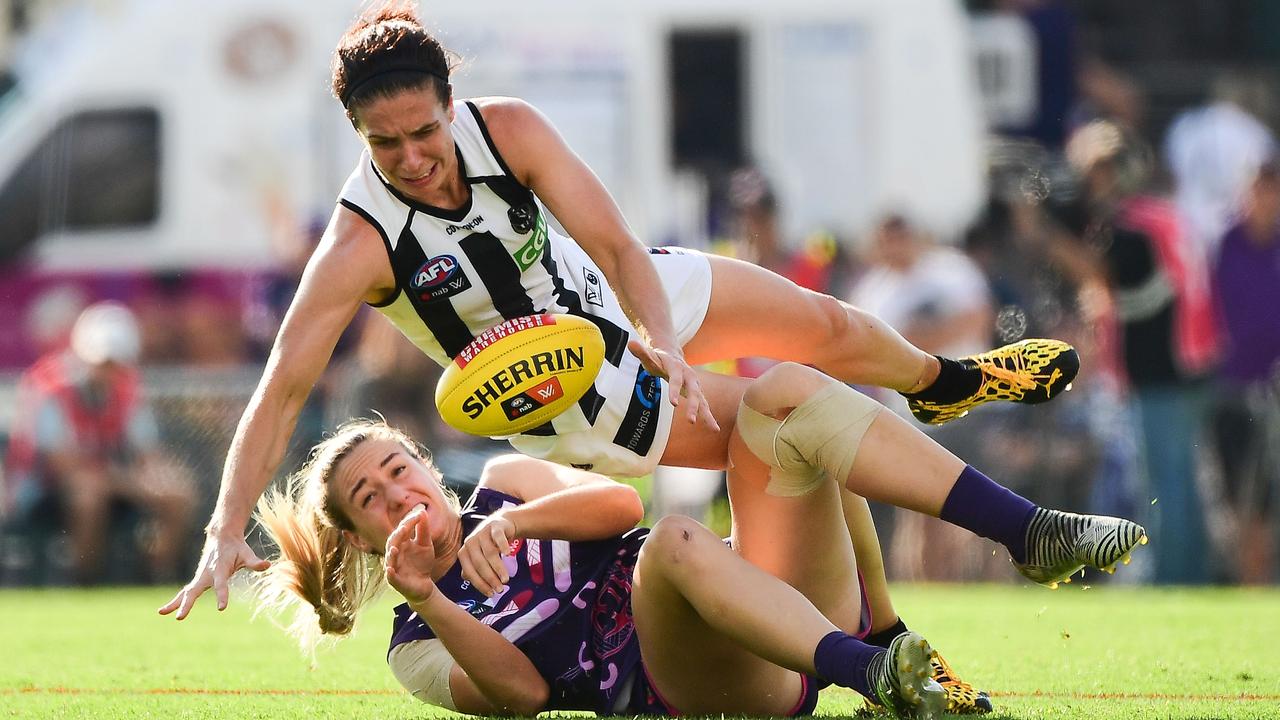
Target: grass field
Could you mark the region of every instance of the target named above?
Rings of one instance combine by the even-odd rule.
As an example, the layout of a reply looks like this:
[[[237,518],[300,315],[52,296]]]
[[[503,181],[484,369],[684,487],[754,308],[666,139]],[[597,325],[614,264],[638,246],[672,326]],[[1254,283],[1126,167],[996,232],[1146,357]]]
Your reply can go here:
[[[899,586],[894,593],[903,616],[940,648],[964,677],[991,691],[997,703],[997,718],[1280,718],[1280,590],[1171,590],[1070,587],[1054,592],[1033,586]],[[0,591],[0,717],[159,718],[423,718],[443,715],[402,695],[384,664],[390,599],[367,613],[353,638],[322,654],[313,670],[284,635],[265,619],[250,620],[249,607],[241,596],[221,615],[204,603],[182,624],[155,615],[155,608],[169,598],[169,588],[88,590]],[[862,702],[852,693],[832,689],[823,693],[819,715],[855,714]]]

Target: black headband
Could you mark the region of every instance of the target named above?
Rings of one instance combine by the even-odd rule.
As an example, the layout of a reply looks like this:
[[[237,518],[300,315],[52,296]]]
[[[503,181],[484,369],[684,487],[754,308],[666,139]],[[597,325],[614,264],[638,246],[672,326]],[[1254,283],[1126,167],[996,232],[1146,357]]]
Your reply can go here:
[[[350,102],[357,92],[372,81],[383,76],[394,73],[411,72],[427,75],[435,78],[443,84],[448,85],[448,78],[435,71],[425,68],[421,64],[411,63],[399,63],[378,70],[349,84],[346,90],[340,98],[340,101],[344,107],[349,109]]]

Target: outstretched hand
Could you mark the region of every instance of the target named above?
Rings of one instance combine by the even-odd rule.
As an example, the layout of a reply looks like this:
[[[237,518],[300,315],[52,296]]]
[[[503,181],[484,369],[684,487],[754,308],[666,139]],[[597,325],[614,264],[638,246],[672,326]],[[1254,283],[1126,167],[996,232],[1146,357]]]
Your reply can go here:
[[[627,346],[637,356],[644,367],[650,374],[667,379],[669,387],[669,400],[674,407],[683,409],[689,423],[695,424],[701,419],[713,430],[718,432],[720,428],[711,411],[710,406],[703,394],[696,372],[689,366],[680,353],[654,348],[639,339],[632,339]]]
[[[258,558],[240,533],[210,533],[207,538],[194,577],[169,602],[157,611],[162,615],[167,615],[177,610],[176,620],[182,620],[189,614],[197,599],[211,587],[215,590],[218,611],[226,610],[229,594],[228,581],[240,568],[248,568],[255,571],[264,571],[271,565],[268,561]]]
[[[385,573],[389,583],[410,603],[422,603],[430,598],[436,587],[430,575],[437,558],[430,534],[430,527],[425,506],[419,505],[407,514],[388,538],[385,550]]]

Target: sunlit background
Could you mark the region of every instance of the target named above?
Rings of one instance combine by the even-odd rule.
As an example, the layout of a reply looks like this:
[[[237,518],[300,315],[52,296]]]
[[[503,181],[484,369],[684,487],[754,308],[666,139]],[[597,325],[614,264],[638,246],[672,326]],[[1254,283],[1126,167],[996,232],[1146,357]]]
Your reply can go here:
[[[422,18],[462,60],[452,79],[456,96],[517,95],[540,107],[611,190],[641,240],[737,255],[874,311],[926,350],[954,357],[1025,337],[1058,337],[1077,344],[1086,365],[1072,392],[1047,407],[986,407],[933,436],[985,472],[1040,503],[1143,520],[1155,541],[1124,582],[1275,583],[1280,499],[1280,311],[1276,213],[1273,133],[1280,121],[1280,4],[1263,0],[989,0],[646,0],[642,2],[423,2]],[[170,581],[190,571],[215,494],[225,450],[309,254],[361,147],[328,87],[329,53],[358,6],[339,0],[0,0],[0,456],[0,584]],[[80,311],[106,299],[127,307],[138,329],[131,352],[128,320],[105,321],[98,344],[141,370],[140,389],[156,420],[144,434],[158,455],[163,494],[109,498],[105,566],[82,567],[68,537],[70,507],[24,459],[24,441],[48,429],[24,406],[19,379],[43,357],[66,352]],[[452,482],[464,487],[502,444],[465,438],[441,426],[431,404],[436,368],[367,310],[346,334],[298,427],[290,461],[340,420],[377,411],[425,441]],[[931,520],[876,508],[892,580],[1013,580],[991,544]],[[1098,207],[1131,201],[1163,211],[1153,263],[1166,284],[1135,299],[1108,232],[1098,232]],[[646,482],[653,515],[678,510],[723,523],[718,477],[662,471]],[[1242,218],[1264,263],[1230,271],[1218,261]],[[1101,153],[1122,168],[1123,180],[1108,198],[1090,198],[1088,176]],[[1076,132],[1100,119],[1124,130],[1120,146]],[[718,370],[756,374],[764,365],[745,360]],[[891,393],[875,396],[905,413]]]

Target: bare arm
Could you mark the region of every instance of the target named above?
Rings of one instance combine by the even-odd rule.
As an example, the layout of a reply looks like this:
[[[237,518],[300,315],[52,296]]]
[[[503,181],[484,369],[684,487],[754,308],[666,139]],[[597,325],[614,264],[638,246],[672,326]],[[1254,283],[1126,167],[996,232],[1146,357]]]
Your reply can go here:
[[[384,566],[388,582],[405,598],[411,608],[428,624],[448,653],[449,658],[433,657],[432,663],[449,662],[447,667],[414,668],[409,674],[424,677],[433,685],[439,668],[447,671],[450,700],[455,708],[468,713],[490,715],[497,713],[531,716],[545,708],[550,689],[526,655],[498,632],[478,620],[439,592],[430,574],[436,559],[427,514],[421,505],[405,516],[387,540]],[[438,693],[429,693],[428,701],[440,700]],[[397,670],[398,679],[404,673]]]
[[[282,324],[261,379],[240,420],[226,460],[217,503],[207,530],[206,544],[194,578],[160,611],[163,615],[178,610],[177,619],[184,619],[197,598],[211,586],[216,590],[219,610],[226,607],[228,578],[241,567],[264,570],[267,563],[257,558],[244,542],[244,532],[253,507],[278,468],[304,402],[326,366],[336,342],[364,300],[381,300],[395,284],[378,232],[352,212],[340,207],[336,211],[318,249],[309,262],[298,290]]]
[[[627,315],[637,327],[648,347],[633,343],[632,348],[651,370],[656,370],[671,382],[671,403],[679,405],[682,392],[688,400],[684,409],[692,423],[701,416],[713,429],[717,426],[703,397],[695,375],[686,363],[671,322],[670,308],[646,247],[631,231],[611,195],[587,165],[571,150],[548,120],[528,103],[510,98],[492,98],[478,102],[494,142],[519,181],[533,190],[604,273]]]
[[[550,689],[527,656],[503,636],[436,592],[424,602],[410,604],[443,643],[456,663],[450,672],[450,687],[454,702],[459,711],[471,714],[486,715],[505,712],[531,717],[545,708]]]
[[[502,556],[508,554],[511,542],[520,539],[558,539],[574,541],[599,540],[619,535],[635,527],[643,517],[644,506],[635,490],[601,475],[513,454],[496,459],[486,465],[480,485],[523,499],[523,504],[492,513],[465,540],[458,556],[465,578],[487,595],[495,594],[509,579]]]
[[[515,525],[515,537],[580,541],[597,540],[619,535],[635,527],[643,517],[644,509],[638,493],[632,488],[602,475],[519,455],[508,455],[489,461],[479,484],[525,500],[522,505],[500,512]]]

